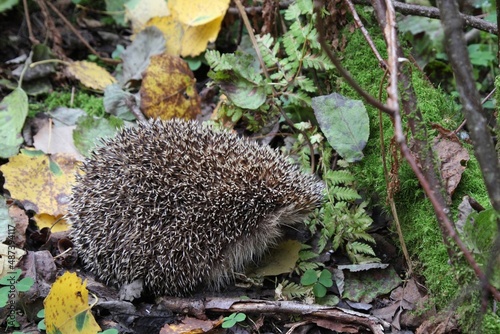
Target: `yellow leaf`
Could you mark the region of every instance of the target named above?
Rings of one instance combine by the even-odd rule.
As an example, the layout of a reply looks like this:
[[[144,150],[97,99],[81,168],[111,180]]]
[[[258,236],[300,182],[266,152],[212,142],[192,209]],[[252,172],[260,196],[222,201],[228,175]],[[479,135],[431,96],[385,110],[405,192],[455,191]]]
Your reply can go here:
[[[44,300],[46,332],[50,334],[55,333],[71,333],[94,334],[101,330],[90,311],[88,303],[88,291],[86,287],[87,281],[83,281],[74,273],[66,272],[55,281],[48,295]]]
[[[220,29],[223,18],[223,16],[206,24],[197,26],[191,26],[186,29],[182,38],[181,49],[180,55],[184,57],[189,56],[196,56],[205,51],[209,42],[214,42],[216,39]]]
[[[191,119],[195,118],[200,112],[200,101],[195,86],[195,81],[194,76],[185,61],[176,56],[162,54],[151,57],[149,66],[143,76],[142,85],[140,89],[141,99],[141,109],[147,117],[166,119],[176,118]]]
[[[96,64],[91,62],[83,61],[76,61],[69,64],[67,67],[67,72],[78,80],[85,86],[91,89],[102,91],[109,85],[115,83],[116,79],[103,68]]]
[[[49,156],[40,151],[28,150],[24,150],[19,154],[10,158],[8,163],[1,166],[0,170],[3,174],[5,179],[5,183],[4,187],[9,190],[12,197],[22,202],[25,208],[32,210],[39,214],[44,213],[54,216],[64,215],[66,213],[71,191],[71,185],[75,179],[75,174],[79,162],[69,155],[65,154],[53,154]]]
[[[168,0],[168,6],[173,15],[176,16],[178,21],[189,26],[197,26],[205,24],[217,19],[221,21],[225,14],[229,6],[229,0],[213,0],[209,1],[205,0],[192,0],[188,1],[182,0]]]
[[[172,15],[168,16],[162,16],[158,15],[152,18],[147,22],[146,26],[155,26],[162,31],[166,40],[166,45],[167,53],[173,55],[179,55],[183,57],[190,56],[194,57],[203,52],[206,48],[208,43],[215,41],[219,32],[224,15],[229,5],[229,1],[225,0],[213,1],[178,1],[169,1],[169,5]]]
[[[33,217],[39,228],[40,229],[45,228],[43,227],[51,228],[51,233],[66,231],[69,229],[69,225],[65,219],[62,219],[62,215],[56,217],[56,216],[51,215],[43,213],[41,214],[37,214]]]
[[[174,16],[165,16],[161,17],[155,17],[147,22],[147,26],[154,26],[158,28],[163,34],[166,41],[166,52],[171,55],[180,55],[182,46],[182,40],[186,26],[175,20]]]
[[[139,32],[145,28],[145,24],[153,17],[169,16],[170,12],[165,0],[142,0],[138,1],[129,1],[125,6],[125,14],[126,18],[130,20],[132,25],[133,33],[135,34]]]

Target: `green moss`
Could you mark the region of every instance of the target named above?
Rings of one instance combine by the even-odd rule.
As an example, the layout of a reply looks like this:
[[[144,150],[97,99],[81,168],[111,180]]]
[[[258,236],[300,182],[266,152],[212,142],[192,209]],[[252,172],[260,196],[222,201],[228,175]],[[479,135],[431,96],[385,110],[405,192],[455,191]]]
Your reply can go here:
[[[439,309],[453,309],[457,307],[452,301],[457,300],[461,287],[477,282],[468,265],[459,259],[452,267],[432,206],[426,197],[409,165],[402,160],[399,172],[400,190],[395,196],[398,213],[402,226],[404,236],[410,255],[416,264],[415,273],[423,275],[432,300]],[[424,116],[428,129],[428,137],[433,138],[437,133],[429,127],[435,123],[449,129],[455,129],[463,119],[452,98],[430,84],[417,69],[412,68],[412,83],[418,98],[418,105]],[[353,171],[357,176],[359,188],[376,194],[380,203],[385,203],[386,196],[386,186],[381,155],[378,111],[367,105],[371,121],[370,138],[364,151],[365,157],[360,163],[353,165]],[[368,48],[360,32],[349,33],[349,42],[344,52],[346,56],[342,58],[342,63],[360,85],[373,96],[378,97],[380,82],[384,76],[383,70],[379,67],[378,62]],[[477,162],[471,152],[471,158],[463,175],[460,185],[455,192],[452,207],[457,208],[464,195],[469,195],[485,206],[489,203],[488,198]],[[383,121],[385,151],[390,153],[393,122],[384,114]],[[369,32],[378,50],[384,58],[385,44],[377,29]],[[357,93],[343,81],[338,80],[338,89],[341,94],[360,99]],[[497,315],[491,315],[495,321],[488,320],[488,326],[498,320]],[[477,310],[478,303],[470,307]],[[385,100],[385,84],[382,99]]]
[[[51,110],[58,107],[78,108],[82,109],[92,116],[101,117],[105,116],[105,111],[103,103],[103,98],[90,95],[80,92],[74,94],[72,102],[72,94],[68,92],[55,92],[47,96],[44,102],[48,110]]]

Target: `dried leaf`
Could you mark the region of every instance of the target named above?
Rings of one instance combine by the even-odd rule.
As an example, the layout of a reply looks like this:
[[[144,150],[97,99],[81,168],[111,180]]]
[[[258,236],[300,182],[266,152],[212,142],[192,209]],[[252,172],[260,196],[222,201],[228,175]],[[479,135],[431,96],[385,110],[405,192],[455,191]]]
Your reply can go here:
[[[130,20],[132,25],[133,32],[137,33],[144,29],[148,21],[152,18],[158,16],[166,16],[170,15],[169,9],[165,0],[141,0],[139,1],[129,1],[125,6],[125,15],[126,19]]]
[[[65,215],[71,191],[71,185],[74,181],[78,163],[74,158],[68,155],[60,154],[54,154],[49,156],[40,151],[28,150],[23,150],[20,154],[10,158],[8,163],[1,166],[0,170],[3,174],[5,179],[5,188],[8,189],[12,197],[22,202],[24,206],[27,210],[32,210],[38,213],[46,213],[54,216]]]
[[[165,54],[152,57],[150,65],[146,71],[140,91],[141,97],[141,108],[146,117],[166,119],[176,118],[193,119],[200,113],[200,101],[195,86],[195,78],[185,61],[178,57]]]
[[[468,151],[458,142],[445,138],[436,138],[433,144],[433,148],[438,155],[441,162],[441,174],[446,186],[447,193],[451,196],[457,187],[461,179],[462,174],[465,171],[466,165],[470,158]]]
[[[83,85],[91,89],[102,91],[109,85],[116,82],[116,79],[103,68],[96,64],[91,62],[83,61],[77,61],[69,64],[67,68],[68,73],[76,79],[80,81]]]

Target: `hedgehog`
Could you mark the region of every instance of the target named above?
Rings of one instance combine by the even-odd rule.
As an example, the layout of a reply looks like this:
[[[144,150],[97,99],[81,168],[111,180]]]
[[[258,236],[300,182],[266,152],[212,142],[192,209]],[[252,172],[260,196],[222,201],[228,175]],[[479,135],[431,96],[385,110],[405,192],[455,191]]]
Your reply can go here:
[[[229,283],[236,272],[240,272],[251,262],[257,259],[283,235],[283,226],[290,226],[300,222],[323,202],[324,185],[316,176],[304,173],[276,150],[228,131],[221,131],[198,122],[174,119],[167,121],[149,121],[121,130],[114,138],[105,140],[83,163],[72,190],[72,196],[69,207],[70,234],[83,267],[108,284],[124,286],[138,280],[143,284],[142,289],[155,296],[188,296],[201,286],[217,291]]]

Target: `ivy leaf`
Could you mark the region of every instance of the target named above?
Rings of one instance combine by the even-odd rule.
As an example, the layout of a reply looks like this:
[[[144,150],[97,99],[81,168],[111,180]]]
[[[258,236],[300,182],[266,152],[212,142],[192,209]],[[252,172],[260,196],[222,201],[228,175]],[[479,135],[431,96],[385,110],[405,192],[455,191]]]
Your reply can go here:
[[[312,106],[318,122],[330,145],[348,162],[353,162],[361,160],[363,156],[362,151],[366,144],[369,136],[369,120],[367,112],[362,102],[358,100],[352,100],[336,93],[328,95],[316,97],[312,99]]]

